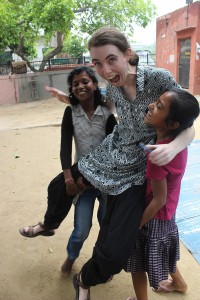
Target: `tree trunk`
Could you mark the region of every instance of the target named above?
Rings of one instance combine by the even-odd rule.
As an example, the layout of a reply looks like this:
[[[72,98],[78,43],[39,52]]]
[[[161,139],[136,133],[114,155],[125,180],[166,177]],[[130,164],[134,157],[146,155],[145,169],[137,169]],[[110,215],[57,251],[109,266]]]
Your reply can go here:
[[[22,50],[23,48],[23,41],[22,39],[20,45],[18,45],[17,49],[14,50],[14,54],[15,53],[19,56],[25,61],[26,61],[29,68],[34,72],[43,72],[46,64],[49,60],[59,53],[60,53],[63,47],[63,40],[64,36],[63,33],[59,32],[56,33],[57,39],[57,47],[55,48],[49,53],[45,56],[44,56],[39,68],[40,69],[36,69],[30,62],[30,61],[25,55]]]

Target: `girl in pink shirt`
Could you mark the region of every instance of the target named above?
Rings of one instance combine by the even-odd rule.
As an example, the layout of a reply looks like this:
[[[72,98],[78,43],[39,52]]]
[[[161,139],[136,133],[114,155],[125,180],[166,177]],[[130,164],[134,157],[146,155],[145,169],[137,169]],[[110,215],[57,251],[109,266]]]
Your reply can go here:
[[[147,289],[147,273],[150,285],[156,291],[175,291],[184,292],[187,290],[187,286],[175,264],[179,259],[179,240],[178,229],[175,220],[175,214],[178,203],[182,178],[185,170],[187,159],[187,148],[182,151],[170,162],[166,165],[162,166],[158,166],[152,163],[148,159],[146,174],[147,179],[146,206],[140,224],[140,228],[135,246],[129,259],[126,266],[126,271],[131,273],[136,296],[126,300],[148,300]],[[160,96],[155,103],[151,103],[148,108],[148,112],[145,117],[146,124],[155,128],[157,135],[157,144],[168,143],[172,141],[180,132],[188,127],[192,126],[193,122],[199,115],[199,104],[195,97],[185,91],[174,88]],[[167,278],[169,273],[172,279]]]

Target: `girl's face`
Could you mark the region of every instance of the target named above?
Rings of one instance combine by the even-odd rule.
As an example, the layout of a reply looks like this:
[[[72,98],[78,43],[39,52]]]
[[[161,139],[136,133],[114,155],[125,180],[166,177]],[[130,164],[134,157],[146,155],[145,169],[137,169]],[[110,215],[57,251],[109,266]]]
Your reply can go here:
[[[93,100],[94,98],[94,91],[97,87],[97,83],[94,83],[92,79],[88,76],[88,75],[85,71],[79,74],[75,74],[72,81],[72,91],[76,98],[81,102],[85,102],[89,100]]]
[[[161,97],[157,99],[156,102],[149,104],[148,108],[149,110],[147,114],[146,115],[144,120],[146,124],[151,126],[155,128],[156,130],[160,130],[162,131],[168,129],[172,129],[166,124],[166,120],[169,114],[170,107],[171,103],[171,99],[170,92],[166,92],[160,96]]]
[[[112,45],[104,45],[106,46],[92,47],[90,50],[90,54],[92,58],[92,61],[98,74],[104,79],[108,81],[111,85],[116,86],[121,86],[125,83],[128,73],[128,62],[131,49],[127,49],[126,53],[122,53],[116,46]]]

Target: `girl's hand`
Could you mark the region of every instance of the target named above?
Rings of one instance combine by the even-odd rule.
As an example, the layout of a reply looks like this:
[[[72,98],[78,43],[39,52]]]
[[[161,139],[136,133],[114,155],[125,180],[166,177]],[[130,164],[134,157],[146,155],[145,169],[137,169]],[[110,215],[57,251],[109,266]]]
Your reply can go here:
[[[69,182],[67,183],[66,184],[66,190],[68,195],[70,196],[74,196],[78,194],[79,194],[79,189],[76,183],[74,182]]]
[[[83,178],[81,177],[79,177],[77,181],[77,185],[79,189],[80,192],[83,192],[84,190],[94,188],[92,185],[87,185],[83,182]]]
[[[45,90],[49,92],[52,96],[57,98],[60,101],[64,103],[68,104],[70,103],[67,94],[55,88],[47,86],[45,86]]]
[[[152,163],[158,165],[158,166],[162,166],[167,164],[177,155],[177,151],[170,143],[168,144],[148,145],[146,145],[149,149],[153,150],[149,155],[148,157]]]

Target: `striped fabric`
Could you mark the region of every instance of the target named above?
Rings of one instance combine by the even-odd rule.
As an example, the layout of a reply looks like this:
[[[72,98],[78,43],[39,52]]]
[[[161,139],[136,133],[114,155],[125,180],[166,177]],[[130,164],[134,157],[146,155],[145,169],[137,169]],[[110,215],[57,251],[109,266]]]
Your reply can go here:
[[[131,255],[129,259],[125,268],[125,272],[140,272],[145,271],[148,275],[150,286],[157,289],[160,281],[168,279],[169,272],[175,273],[176,269],[176,263],[179,259],[180,255],[179,248],[179,237],[178,230],[177,226],[175,222],[175,215],[171,220],[167,221],[156,219],[150,221],[139,231],[137,240]]]

